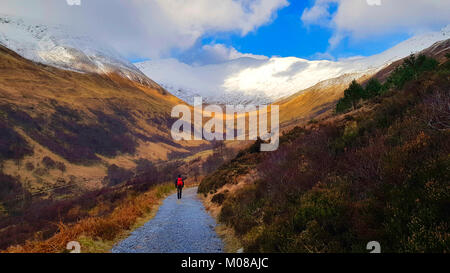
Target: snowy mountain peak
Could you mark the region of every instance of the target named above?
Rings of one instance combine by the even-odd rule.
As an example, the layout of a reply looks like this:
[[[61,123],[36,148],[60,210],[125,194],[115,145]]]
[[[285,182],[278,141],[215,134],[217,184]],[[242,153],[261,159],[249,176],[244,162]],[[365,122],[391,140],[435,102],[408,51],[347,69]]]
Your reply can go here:
[[[0,15],[0,44],[18,53],[23,57],[33,61],[53,66],[64,69],[92,73],[116,73],[120,75],[143,84],[154,85],[154,83],[131,63],[120,55],[115,50],[96,41],[85,35],[77,33],[75,30],[67,26],[59,25],[49,25],[29,19],[5,15]]]
[[[174,59],[153,60],[135,64],[138,68],[172,93],[191,104],[194,96],[202,96],[207,103],[232,104],[250,103],[255,104],[267,104],[276,101],[313,86],[320,82],[346,75],[361,76],[365,74],[373,74],[395,61],[429,47],[436,42],[450,38],[450,25],[440,31],[427,33],[413,37],[380,54],[368,57],[357,57],[344,59],[337,61],[331,61],[323,60],[311,61],[294,57],[274,57],[265,59],[240,58],[222,63],[199,66],[186,64]]]

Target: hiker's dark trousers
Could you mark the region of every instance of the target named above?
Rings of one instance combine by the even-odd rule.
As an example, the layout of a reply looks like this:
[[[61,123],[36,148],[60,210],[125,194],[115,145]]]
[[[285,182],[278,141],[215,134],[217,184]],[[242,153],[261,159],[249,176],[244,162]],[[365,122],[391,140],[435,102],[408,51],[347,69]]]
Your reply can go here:
[[[177,193],[178,199],[181,199],[182,197],[182,187],[177,187]]]

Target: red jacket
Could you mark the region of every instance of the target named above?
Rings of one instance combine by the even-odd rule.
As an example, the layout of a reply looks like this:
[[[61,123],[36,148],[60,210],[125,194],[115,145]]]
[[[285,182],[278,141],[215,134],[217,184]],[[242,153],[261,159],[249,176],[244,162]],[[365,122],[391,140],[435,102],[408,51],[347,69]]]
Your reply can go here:
[[[177,178],[175,182],[175,186],[178,187],[184,187],[184,179],[182,178]]]

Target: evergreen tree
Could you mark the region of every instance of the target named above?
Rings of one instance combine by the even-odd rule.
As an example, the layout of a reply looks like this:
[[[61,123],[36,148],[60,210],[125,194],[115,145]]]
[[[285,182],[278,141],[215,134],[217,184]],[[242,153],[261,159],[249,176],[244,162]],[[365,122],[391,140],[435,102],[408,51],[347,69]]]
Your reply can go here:
[[[365,88],[366,98],[371,98],[376,96],[380,94],[382,89],[382,84],[376,79],[372,78],[367,84]]]
[[[363,87],[358,83],[355,81],[357,80],[353,80],[348,89],[344,91],[344,98],[347,98],[351,104],[352,108],[355,109],[356,109],[357,104],[365,95],[365,91]]]

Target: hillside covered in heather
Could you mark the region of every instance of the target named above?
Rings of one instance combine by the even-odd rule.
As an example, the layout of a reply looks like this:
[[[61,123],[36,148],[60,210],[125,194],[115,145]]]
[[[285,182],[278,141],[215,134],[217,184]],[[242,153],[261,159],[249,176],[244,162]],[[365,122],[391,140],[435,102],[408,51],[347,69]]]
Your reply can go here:
[[[450,188],[450,54],[446,54],[447,60],[440,62],[425,56],[411,56],[396,66],[382,83],[374,78],[363,85],[353,82],[338,103],[334,114],[320,120],[315,120],[284,133],[279,150],[269,154],[259,153],[258,142],[221,167],[202,181],[199,190],[211,205],[210,209],[218,211],[218,220],[233,230],[247,252],[364,252],[367,243],[374,240],[380,242],[383,252],[449,252],[450,216],[449,212]]]

